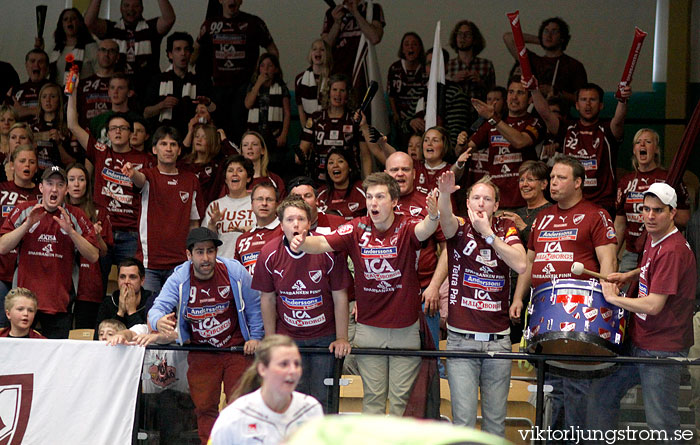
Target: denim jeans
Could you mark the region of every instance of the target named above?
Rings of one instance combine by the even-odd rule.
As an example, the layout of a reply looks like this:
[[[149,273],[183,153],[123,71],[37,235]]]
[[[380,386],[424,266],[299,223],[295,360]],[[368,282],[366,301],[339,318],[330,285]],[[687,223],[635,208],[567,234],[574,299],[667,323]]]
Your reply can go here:
[[[162,287],[167,280],[169,276],[173,273],[174,269],[160,270],[153,269],[147,268],[144,282],[143,287],[148,290],[152,292],[156,296],[158,295]]]
[[[593,382],[591,379],[586,379],[565,377],[547,373],[545,376],[545,384],[553,386],[553,388],[550,396],[552,401],[551,428],[560,430],[569,429],[573,427],[585,428],[586,424],[586,407],[591,392],[590,388]]]
[[[134,257],[138,249],[139,236],[137,231],[119,231],[115,230],[113,233],[114,245],[108,248],[107,254],[99,259],[103,283],[103,289],[107,290],[107,283],[112,265],[118,265],[124,258]]]
[[[495,359],[464,359],[448,358],[446,363],[448,380],[450,388],[453,420],[453,424],[474,427],[476,422],[477,411],[478,389],[481,388],[481,407],[482,419],[481,430],[501,436],[505,436],[505,421],[507,406],[507,400],[510,383],[511,361]],[[509,336],[500,340],[482,341],[466,338],[464,334],[448,331],[447,350],[455,350],[477,352],[511,352],[511,345]]]
[[[328,413],[330,388],[324,384],[324,380],[333,376],[334,355],[329,352],[325,354],[302,354],[302,376],[296,390],[299,392],[310,395],[317,399],[321,404],[325,413]],[[294,339],[296,343],[299,347],[328,347],[335,339],[335,335],[308,339]]]
[[[631,364],[621,366],[616,372],[609,376],[595,381],[588,404],[588,415],[589,427],[606,431],[616,429],[618,424],[618,416],[621,400],[628,390],[639,384],[642,388],[646,420],[650,429],[667,431],[668,438],[673,438],[674,431],[680,428],[680,418],[678,413],[679,391],[680,379],[682,367],[670,365]],[[659,351],[647,350],[631,346],[629,355],[636,357],[687,357],[687,350],[681,351]]]

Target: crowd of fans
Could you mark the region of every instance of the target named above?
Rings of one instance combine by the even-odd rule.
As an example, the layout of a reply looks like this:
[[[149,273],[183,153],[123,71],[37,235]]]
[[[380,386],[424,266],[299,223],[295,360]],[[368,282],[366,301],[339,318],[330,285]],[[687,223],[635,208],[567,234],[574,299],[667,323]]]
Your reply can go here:
[[[0,265],[1,336],[67,338],[70,328],[96,329],[96,338],[140,344],[177,341],[221,347],[245,345],[246,355],[223,360],[218,353],[189,353],[187,375],[203,444],[215,422],[221,383],[230,398],[260,341],[278,332],[289,336],[300,346],[324,346],[342,358],[354,347],[432,349],[446,336],[448,350],[507,351],[519,340],[530,289],[554,278],[568,278],[561,262],[567,252],[621,286],[630,281],[651,247],[635,244],[647,225],[656,244],[661,225],[684,228],[690,218],[689,195],[682,184],[670,190],[649,187],[666,180],[659,156],[662,144],[656,131],[642,128],[633,138],[633,172],[618,179],[617,165],[631,89],[624,85],[612,119],[601,119],[604,91],[590,80],[582,63],[564,52],[571,38],[567,23],[557,16],[543,21],[537,34],[524,34],[534,78],[529,83],[521,80],[513,34],[504,33],[505,48],[515,57],[511,78],[497,81],[492,61],[479,56],[487,44],[476,23],[462,19],[452,29],[444,56],[447,81],[437,127],[426,128],[427,85],[433,53],[415,32],[404,33],[386,81],[392,124],[390,134],[382,135],[356,106],[368,83],[364,72],[352,72],[359,43],[380,44],[386,22],[381,5],[361,0],[347,0],[324,14],[321,37],[310,44],[307,69],[295,77],[293,88],[299,122],[293,122],[290,88],[285,83],[276,42],[262,19],[241,10],[241,0],[220,0],[221,10],[205,20],[197,37],[173,28],[177,20],[169,0],[159,0],[160,17],[144,19],[142,0],[121,0],[121,17],[117,22],[99,18],[101,0],[92,0],[83,16],[75,7],[61,12],[50,50],[40,38],[26,55],[26,81],[3,75],[0,127],[1,192]],[[252,366],[264,383],[260,395],[233,404],[224,421],[257,402],[280,414],[289,407],[319,411],[318,405],[289,395],[295,387],[318,398],[324,411],[330,409],[323,379],[332,373],[332,361],[322,356],[300,358],[293,343],[275,336]],[[510,363],[457,359],[446,361],[455,423],[475,425],[477,388],[481,387],[483,429],[503,436]],[[688,288],[655,287],[643,268],[639,279],[646,296],[664,295],[659,307],[619,305],[645,316],[633,321],[669,342],[631,337],[637,350],[685,356],[693,342],[691,321],[695,294]],[[364,378],[364,413],[404,413],[422,361],[414,357],[359,356],[345,364]],[[586,419],[574,414],[596,388],[590,382],[560,378],[554,409],[556,426],[585,425]],[[63,89],[73,64],[80,74],[72,93]],[[107,296],[108,276],[117,265],[117,290]],[[161,42],[166,37],[167,68],[159,67]],[[290,388],[285,389],[282,366],[291,366]],[[233,433],[223,426],[214,428],[213,440]],[[660,399],[660,409],[677,407],[678,399]],[[654,424],[670,431],[679,426],[671,420]],[[605,287],[605,298],[616,299],[617,288]],[[282,391],[288,398],[277,399],[266,387]],[[301,124],[299,141],[290,129]],[[558,227],[576,231],[560,237]],[[556,217],[551,232],[542,231]],[[301,359],[307,370],[298,376]]]

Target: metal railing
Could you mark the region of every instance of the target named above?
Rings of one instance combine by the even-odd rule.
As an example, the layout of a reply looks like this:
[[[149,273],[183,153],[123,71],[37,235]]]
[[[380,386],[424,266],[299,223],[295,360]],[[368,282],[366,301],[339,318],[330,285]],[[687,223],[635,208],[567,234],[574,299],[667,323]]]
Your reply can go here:
[[[638,357],[622,356],[595,356],[523,353],[519,352],[488,353],[470,352],[454,350],[442,350],[436,351],[414,350],[363,348],[353,348],[352,355],[412,356],[419,357],[474,359],[494,359],[525,360],[536,364],[536,382],[537,386],[535,411],[536,409],[535,424],[538,428],[543,428],[544,396],[544,384],[548,361],[587,362],[599,362],[621,364],[642,364],[668,366],[681,366],[700,365],[700,358],[685,358],[681,357],[671,358]],[[243,353],[243,347],[219,348],[204,346],[149,345],[148,349],[187,351],[199,351],[225,353]],[[340,396],[340,382],[343,359],[335,359],[333,381],[331,391],[330,414],[337,414],[339,410]],[[299,349],[302,354],[329,354],[328,348],[319,347],[305,347]]]

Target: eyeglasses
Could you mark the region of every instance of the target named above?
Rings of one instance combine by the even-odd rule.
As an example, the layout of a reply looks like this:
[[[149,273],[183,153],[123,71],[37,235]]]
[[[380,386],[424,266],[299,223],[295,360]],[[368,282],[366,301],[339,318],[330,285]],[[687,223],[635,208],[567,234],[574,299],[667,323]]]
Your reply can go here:
[[[99,50],[97,51],[110,54],[115,55],[119,53],[118,49],[114,48],[103,48],[101,47],[97,49]]]
[[[115,130],[124,131],[129,131],[130,129],[130,127],[126,125],[122,125],[124,126],[110,126],[108,127],[108,131],[117,131]]]
[[[253,198],[253,201],[269,203],[273,203],[277,201],[276,200],[275,198],[263,197],[255,197],[257,198]]]

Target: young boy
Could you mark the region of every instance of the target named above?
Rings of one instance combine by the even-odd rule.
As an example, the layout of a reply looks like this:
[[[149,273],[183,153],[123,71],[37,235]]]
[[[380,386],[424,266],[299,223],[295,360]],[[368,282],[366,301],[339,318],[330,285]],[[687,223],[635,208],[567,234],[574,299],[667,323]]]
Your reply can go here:
[[[113,319],[106,319],[101,322],[98,327],[98,337],[99,341],[108,341],[118,333],[118,332],[126,330],[126,326],[121,322],[117,320]]]
[[[146,277],[143,288],[158,293],[173,269],[187,259],[182,247],[191,228],[198,227],[201,217],[204,213],[204,205],[198,179],[192,172],[179,171],[176,163],[181,151],[181,141],[177,130],[172,127],[162,126],[154,132],[152,149],[157,158],[157,167],[138,170],[128,161],[122,168],[122,173],[130,178],[141,193],[141,209],[139,217],[139,248],[138,255],[143,259],[143,263],[146,268]]]
[[[0,329],[0,337],[21,338],[38,338],[45,339],[46,337],[31,329],[37,309],[38,303],[35,294],[28,289],[19,287],[10,290],[5,297],[5,309],[6,315],[10,323],[10,327]]]

